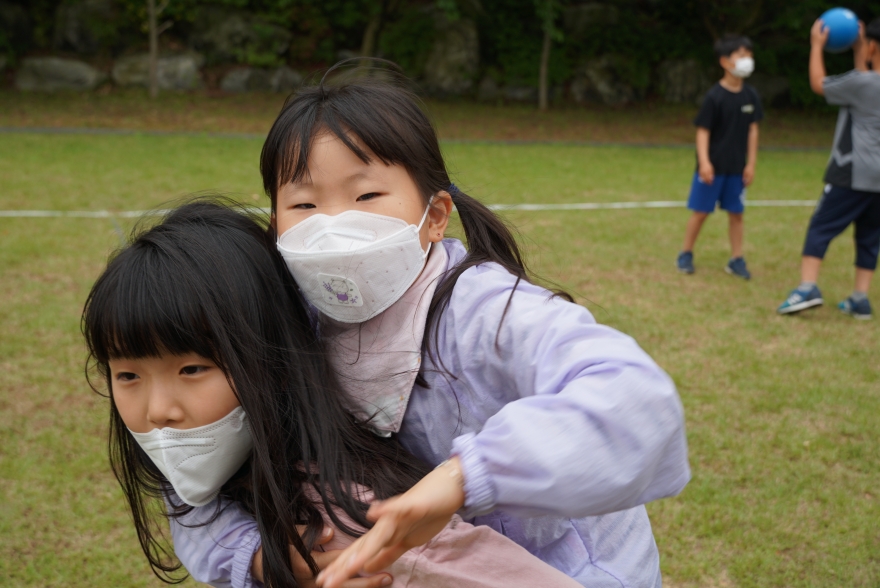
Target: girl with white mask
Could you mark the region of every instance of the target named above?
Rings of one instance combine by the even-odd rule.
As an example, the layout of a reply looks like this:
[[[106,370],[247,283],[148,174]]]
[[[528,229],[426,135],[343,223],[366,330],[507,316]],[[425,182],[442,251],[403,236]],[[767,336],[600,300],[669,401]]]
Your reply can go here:
[[[180,566],[170,559],[156,534],[156,511],[150,500],[165,500],[174,528],[175,545],[182,536],[209,539],[204,522],[227,524],[230,509],[255,517],[257,530],[238,527],[215,539],[213,564],[222,565],[231,576],[243,576],[251,560],[237,561],[225,542],[247,542],[261,549],[261,575],[269,587],[311,586],[317,570],[372,525],[364,516],[372,497],[385,498],[407,491],[431,470],[392,440],[378,437],[346,410],[345,401],[312,328],[305,305],[263,225],[235,209],[204,199],[180,207],[155,227],[139,235],[111,261],[90,294],[83,316],[84,333],[96,368],[107,385],[111,401],[111,462],[128,500],[142,547],[156,574],[171,579]],[[349,588],[382,586],[459,588],[533,586],[548,580],[554,585],[575,588],[578,584],[487,527],[475,527],[456,517],[423,549],[409,553],[383,574],[347,581]],[[213,502],[205,521],[198,520],[198,507]]]
[[[436,469],[403,495],[373,504],[367,516],[376,525],[321,573],[317,585],[336,588],[359,573],[381,570],[409,549],[427,542],[458,511],[471,522],[497,530],[584,586],[661,586],[659,558],[644,503],[680,492],[689,478],[682,408],[672,381],[631,338],[597,323],[586,309],[531,282],[514,236],[499,217],[451,183],[434,130],[415,96],[393,84],[362,78],[357,81],[303,88],[284,105],[264,144],[260,165],[265,189],[271,200],[278,248],[316,314],[318,329],[355,412],[380,436],[389,436]],[[176,553],[188,567],[209,561],[216,547],[208,540],[176,541]],[[230,513],[226,521],[211,526],[221,536],[227,528],[256,528],[245,513]],[[468,243],[444,237],[453,206]],[[259,563],[259,550],[240,541],[225,546]],[[203,564],[204,578],[220,574],[211,564]]]

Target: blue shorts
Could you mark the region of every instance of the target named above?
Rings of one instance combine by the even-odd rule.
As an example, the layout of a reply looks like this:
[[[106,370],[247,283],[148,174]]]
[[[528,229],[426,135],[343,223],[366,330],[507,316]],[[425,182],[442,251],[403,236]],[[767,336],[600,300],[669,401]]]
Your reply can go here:
[[[711,186],[700,181],[699,174],[695,172],[687,205],[689,209],[697,212],[712,213],[716,207],[716,203],[720,203],[721,208],[731,213],[743,213],[745,207],[746,191],[741,174],[729,175],[716,175]]]

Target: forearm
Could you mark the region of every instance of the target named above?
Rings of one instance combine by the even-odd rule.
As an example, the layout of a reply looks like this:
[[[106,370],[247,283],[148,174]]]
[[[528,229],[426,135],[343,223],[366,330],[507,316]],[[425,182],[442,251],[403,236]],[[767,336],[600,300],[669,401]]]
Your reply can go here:
[[[824,96],[823,81],[826,76],[826,71],[824,61],[823,47],[815,42],[811,47],[809,66],[809,72],[810,86],[814,93],[821,96]]]
[[[853,46],[854,69],[865,72],[868,71],[867,49],[867,43],[863,42],[858,42]]]
[[[467,513],[476,515],[499,507],[523,516],[549,514],[572,517],[592,516],[622,510],[681,491],[689,476],[682,407],[672,381],[631,338],[602,325],[587,324],[588,316],[574,305],[553,305],[567,313],[544,317],[542,342],[535,347],[522,342],[522,333],[502,328],[501,346],[504,351],[529,346],[530,361],[511,350],[509,356],[510,385],[535,383],[531,394],[509,403],[487,421],[480,432],[456,438],[452,450],[461,458],[465,484]],[[519,311],[528,300],[514,296],[513,303]]]
[[[698,161],[700,165],[705,165],[710,163],[709,152],[709,145],[710,133],[709,129],[698,127],[696,133],[696,148]]]
[[[599,515],[626,509],[680,492],[689,478],[683,415],[673,384],[660,372],[651,373],[633,366],[627,366],[607,385],[578,382],[562,393],[548,397],[536,396],[511,403],[489,421],[481,432],[456,438],[453,450],[461,455],[467,497],[466,506],[469,515],[481,514],[498,508],[523,516],[555,515],[576,518]]]
[[[461,361],[457,366],[461,381],[472,390],[486,390],[488,404],[504,403],[475,433],[455,438],[452,453],[461,457],[468,514],[475,515],[499,507],[521,515],[552,514],[579,517],[621,510],[680,491],[689,477],[683,413],[673,382],[631,337],[597,323],[584,307],[547,296],[549,292],[533,284],[519,283],[512,298],[510,292],[517,278],[501,270],[473,270],[460,276],[445,326],[469,346],[460,350]],[[497,323],[506,306],[509,312],[501,324]],[[480,349],[493,349],[488,353],[475,353]]]
[[[750,126],[748,138],[747,159],[746,166],[752,169],[754,169],[756,165],[759,137],[759,128],[757,123],[752,123]]]

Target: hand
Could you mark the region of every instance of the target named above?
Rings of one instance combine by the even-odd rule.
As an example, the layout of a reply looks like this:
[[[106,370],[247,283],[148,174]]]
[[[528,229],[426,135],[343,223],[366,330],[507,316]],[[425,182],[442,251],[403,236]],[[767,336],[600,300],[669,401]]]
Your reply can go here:
[[[704,163],[700,163],[698,173],[700,179],[704,184],[708,185],[712,185],[714,180],[714,169],[713,165],[709,161]]]
[[[829,30],[821,19],[817,19],[812,26],[810,34],[810,39],[811,45],[823,48],[827,42],[829,34]]]
[[[305,560],[292,545],[289,549],[292,569],[298,586],[305,588],[312,588],[316,586],[314,577]],[[380,588],[391,585],[393,580],[391,575],[386,572],[372,576],[351,579],[341,584],[342,588]],[[334,562],[344,550],[318,551],[311,551],[311,555],[320,569],[324,569]],[[252,577],[263,583],[262,547],[254,555],[251,566]],[[316,546],[324,545],[332,540],[334,533],[332,528],[325,526],[320,537],[317,542]],[[306,526],[297,526],[297,532],[301,534],[305,532]]]
[[[747,165],[744,169],[742,176],[743,185],[747,187],[750,186],[753,181],[755,173],[755,167]]]
[[[362,571],[369,573],[378,571],[389,566],[411,548],[425,544],[444,528],[454,513],[464,505],[465,497],[462,480],[461,467],[458,458],[452,458],[447,464],[431,472],[412,488],[402,495],[383,501],[373,502],[366,517],[375,522],[374,527],[351,545],[331,564],[317,576],[317,585],[323,588],[340,588],[347,585],[342,583]]]
[[[857,38],[852,47],[853,51],[856,52],[860,50],[867,42],[865,31],[865,23],[860,20],[859,23],[859,33]]]

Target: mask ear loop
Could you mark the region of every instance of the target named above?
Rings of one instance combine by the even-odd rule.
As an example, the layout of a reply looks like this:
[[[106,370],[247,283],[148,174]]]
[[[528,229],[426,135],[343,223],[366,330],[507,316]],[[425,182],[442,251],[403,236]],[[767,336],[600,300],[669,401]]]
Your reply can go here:
[[[433,194],[429,199],[429,201],[422,218],[421,219],[419,224],[416,229],[416,232],[419,233],[426,219],[432,203],[434,198]],[[427,249],[424,253],[424,258],[426,259],[431,249],[433,243],[429,241]]]
[[[429,199],[429,200],[422,218],[421,219],[419,224],[417,227],[417,231],[420,231],[426,219],[432,203],[434,198],[433,194]]]

